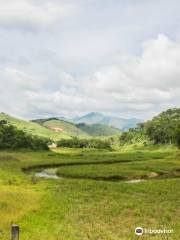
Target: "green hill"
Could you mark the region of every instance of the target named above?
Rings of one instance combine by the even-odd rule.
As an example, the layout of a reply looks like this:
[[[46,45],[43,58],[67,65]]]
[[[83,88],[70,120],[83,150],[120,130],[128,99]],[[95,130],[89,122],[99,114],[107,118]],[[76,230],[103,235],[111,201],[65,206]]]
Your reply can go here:
[[[17,128],[26,132],[30,134],[35,135],[42,137],[49,138],[54,140],[58,140],[62,138],[70,138],[68,135],[62,132],[56,132],[38,124],[38,123],[33,122],[29,121],[22,120],[8,115],[4,113],[0,113],[0,120],[4,120],[8,122],[10,124],[17,127]]]
[[[107,125],[99,124],[83,124],[85,123],[76,124],[63,120],[59,119],[54,117],[54,118],[41,119],[33,120],[33,122],[35,122],[43,126],[55,131],[60,132],[66,133],[68,135],[74,137],[81,137],[100,136],[108,136],[115,135],[120,133],[120,130],[116,128]]]
[[[146,133],[152,141],[156,144],[165,144],[178,143],[176,142],[180,140],[180,108],[175,108],[171,109],[168,109],[168,110],[161,113],[150,121],[148,121],[142,125]]]
[[[78,128],[82,130],[88,134],[92,136],[108,136],[120,134],[120,130],[114,127],[106,125],[100,124],[90,124],[80,123],[76,125]]]
[[[154,144],[175,144],[179,146],[180,146],[180,108],[173,108],[163,112],[158,115],[151,120],[144,122],[146,123],[140,124],[137,128],[131,129],[128,130],[130,131],[125,132],[121,135],[120,140],[123,143],[133,143],[143,141],[141,142],[146,142],[148,141]]]
[[[79,128],[74,124],[63,120],[61,120],[57,118],[50,118],[46,119],[40,119],[34,120],[32,121],[41,124],[43,126],[56,132],[61,132],[66,134],[70,136],[87,137],[88,137],[88,134]]]

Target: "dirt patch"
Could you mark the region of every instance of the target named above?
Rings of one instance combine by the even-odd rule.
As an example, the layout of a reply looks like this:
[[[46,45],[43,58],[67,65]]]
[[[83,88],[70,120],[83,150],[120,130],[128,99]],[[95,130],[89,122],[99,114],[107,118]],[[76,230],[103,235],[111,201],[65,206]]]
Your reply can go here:
[[[155,172],[151,172],[147,174],[147,177],[150,178],[154,178],[159,176],[159,174]]]
[[[56,132],[63,132],[64,130],[64,129],[56,127],[47,127],[50,129]]]

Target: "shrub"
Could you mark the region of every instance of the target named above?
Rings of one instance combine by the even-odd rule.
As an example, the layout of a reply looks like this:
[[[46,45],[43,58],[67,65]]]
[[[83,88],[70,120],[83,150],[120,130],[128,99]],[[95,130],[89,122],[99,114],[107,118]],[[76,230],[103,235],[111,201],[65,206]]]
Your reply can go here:
[[[5,124],[1,122],[0,125],[0,149],[9,149],[13,150],[20,149],[42,150],[48,150],[48,141],[44,139],[34,136],[29,135],[24,132],[25,131],[19,130],[15,127],[14,126]]]
[[[57,146],[60,147],[78,148],[91,148],[102,149],[106,149],[110,150],[111,149],[111,145],[110,141],[106,140],[94,139],[80,139],[76,137],[75,137],[71,139],[62,139],[58,142]]]

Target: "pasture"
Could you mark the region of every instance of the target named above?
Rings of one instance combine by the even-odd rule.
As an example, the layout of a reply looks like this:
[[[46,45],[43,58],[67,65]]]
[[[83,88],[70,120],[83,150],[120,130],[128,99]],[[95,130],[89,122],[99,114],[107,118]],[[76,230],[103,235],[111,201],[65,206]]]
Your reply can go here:
[[[159,229],[173,229],[173,233],[168,235],[147,235],[141,236],[141,239],[180,239],[180,213],[179,208],[180,200],[180,152],[175,149],[136,150],[132,151],[116,152],[70,149],[56,149],[55,151],[33,152],[22,151],[16,152],[10,152],[4,151],[0,152],[0,239],[5,240],[9,239],[10,230],[10,226],[13,222],[19,224],[21,228],[21,240],[37,240],[41,239],[50,240],[120,240],[138,239],[139,237],[135,235],[134,229],[139,226],[144,228]],[[48,179],[38,178],[33,175],[35,171],[54,167],[60,177],[60,179]],[[138,179],[141,178],[145,181],[134,183],[129,182],[130,179]]]

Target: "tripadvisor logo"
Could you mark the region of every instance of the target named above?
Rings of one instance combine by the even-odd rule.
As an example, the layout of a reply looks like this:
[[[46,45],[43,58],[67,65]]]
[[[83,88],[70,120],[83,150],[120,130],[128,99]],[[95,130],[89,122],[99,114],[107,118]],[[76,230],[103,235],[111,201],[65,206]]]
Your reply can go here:
[[[138,226],[135,230],[135,234],[139,236],[143,234],[143,228],[139,227]]]
[[[143,235],[144,234],[171,234],[173,233],[173,229],[151,229],[147,228],[137,227],[135,230],[135,234],[139,236]]]

